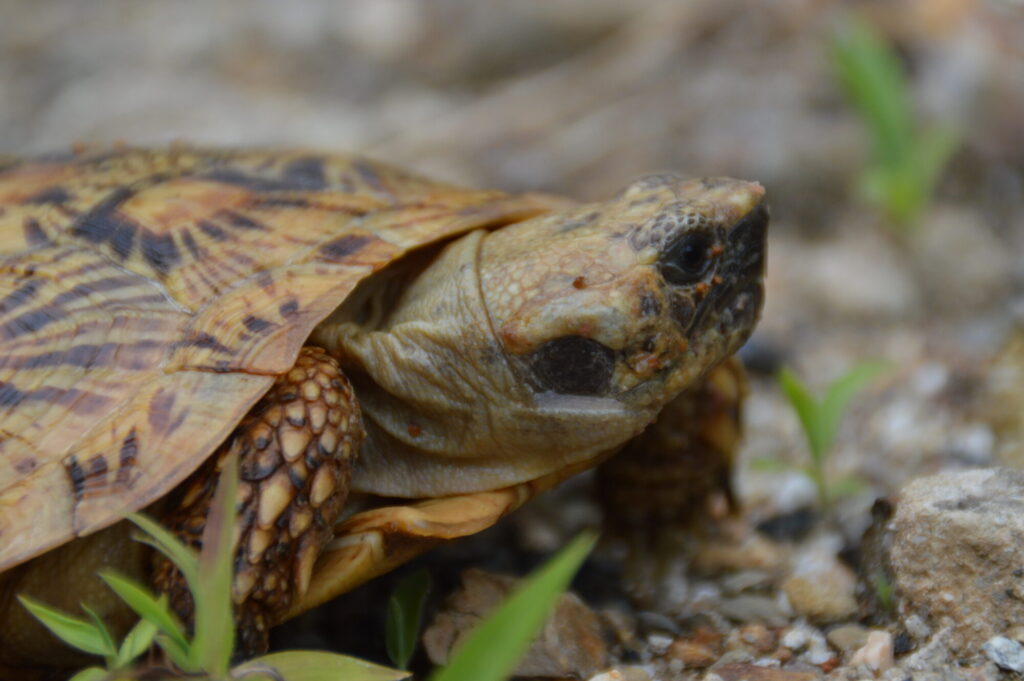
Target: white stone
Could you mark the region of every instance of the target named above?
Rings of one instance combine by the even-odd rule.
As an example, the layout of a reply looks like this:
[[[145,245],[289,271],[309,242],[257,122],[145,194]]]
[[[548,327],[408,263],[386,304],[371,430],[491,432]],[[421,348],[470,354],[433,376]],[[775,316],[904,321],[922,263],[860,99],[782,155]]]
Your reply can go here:
[[[982,648],[988,658],[1001,668],[1018,672],[1024,672],[1024,647],[1018,642],[1004,636],[995,636],[985,643]]]

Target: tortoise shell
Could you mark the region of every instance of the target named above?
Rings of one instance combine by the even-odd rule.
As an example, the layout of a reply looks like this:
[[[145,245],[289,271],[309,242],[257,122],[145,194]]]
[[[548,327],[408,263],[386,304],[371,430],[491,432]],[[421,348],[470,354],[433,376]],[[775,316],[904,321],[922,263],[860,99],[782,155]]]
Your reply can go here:
[[[281,153],[207,151],[183,148],[159,152],[129,149],[30,160],[0,159],[0,572],[71,539],[103,528],[166,494],[201,464],[280,375],[290,369],[309,333],[367,276],[413,249],[477,228],[498,226],[544,212],[544,202],[530,197],[469,190],[428,180],[360,158],[296,152]]]

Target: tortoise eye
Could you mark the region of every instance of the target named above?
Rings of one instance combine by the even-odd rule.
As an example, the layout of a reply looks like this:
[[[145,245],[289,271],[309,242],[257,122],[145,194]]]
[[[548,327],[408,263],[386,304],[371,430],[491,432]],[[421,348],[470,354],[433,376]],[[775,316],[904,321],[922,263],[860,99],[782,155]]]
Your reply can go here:
[[[531,366],[538,381],[544,389],[562,394],[579,395],[600,395],[605,393],[609,387],[614,369],[614,351],[597,341],[580,336],[565,336],[548,341],[532,354]]]
[[[703,232],[690,232],[682,237],[665,252],[660,263],[660,269],[663,276],[669,284],[678,285],[684,285],[691,284],[701,279],[707,271],[711,263],[709,254],[712,244],[712,240],[709,235]]]

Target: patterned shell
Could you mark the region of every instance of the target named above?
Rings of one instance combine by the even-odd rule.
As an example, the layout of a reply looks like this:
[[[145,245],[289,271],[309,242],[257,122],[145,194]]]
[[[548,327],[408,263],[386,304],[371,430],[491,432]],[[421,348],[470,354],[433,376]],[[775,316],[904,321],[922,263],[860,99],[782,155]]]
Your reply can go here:
[[[0,570],[111,523],[161,497],[201,464],[280,374],[289,370],[307,336],[363,278],[408,250],[479,227],[504,224],[541,212],[540,204],[521,196],[466,190],[416,177],[363,159],[303,153],[199,151],[185,148],[159,152],[130,149],[22,161],[0,156]]]

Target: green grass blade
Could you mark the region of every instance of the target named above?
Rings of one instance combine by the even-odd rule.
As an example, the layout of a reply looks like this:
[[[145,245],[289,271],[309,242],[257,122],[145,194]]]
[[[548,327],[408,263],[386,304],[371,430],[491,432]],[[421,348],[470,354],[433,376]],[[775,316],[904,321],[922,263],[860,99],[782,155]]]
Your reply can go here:
[[[197,553],[182,542],[169,531],[145,515],[138,513],[132,513],[126,517],[145,532],[147,536],[141,536],[136,539],[150,546],[161,553],[174,563],[182,573],[194,593],[198,582],[198,560]]]
[[[823,462],[826,451],[824,435],[822,429],[820,406],[814,397],[791,369],[784,367],[778,374],[778,382],[784,394],[796,412],[805,433],[812,458],[817,466]]]
[[[833,64],[841,86],[868,128],[877,161],[888,168],[905,164],[912,154],[913,138],[913,119],[908,87],[899,59],[893,50],[873,27],[858,17],[850,16],[834,39],[832,47]]]
[[[407,669],[416,647],[421,623],[423,605],[431,585],[431,575],[425,570],[420,570],[403,578],[389,599],[386,626],[386,647],[389,658],[395,666],[401,669]]]
[[[159,630],[155,623],[145,618],[140,618],[139,620],[122,641],[117,653],[116,666],[121,667],[126,666],[147,650],[153,643],[155,637]]]
[[[171,611],[168,605],[166,596],[156,597],[146,589],[132,580],[110,571],[104,571],[99,574],[102,580],[139,616],[150,621],[166,636],[180,647],[189,650],[189,645],[183,627]],[[186,671],[195,671],[194,667],[187,665]]]
[[[168,657],[177,667],[186,672],[196,673],[202,671],[192,667],[191,652],[189,645],[187,643],[183,644],[177,639],[158,632],[154,640],[155,644],[161,648]]]
[[[575,539],[552,559],[526,579],[518,589],[471,633],[450,660],[448,665],[432,674],[429,681],[500,681],[508,677],[527,650],[559,597],[566,588],[595,543],[597,536],[586,531]]]
[[[235,626],[232,603],[232,593],[236,500],[239,474],[236,455],[231,455],[224,462],[203,534],[203,547],[199,559],[198,587],[195,591],[195,631],[192,650],[194,662],[213,677],[220,678],[227,673],[234,644]]]
[[[370,663],[360,659],[338,654],[315,651],[287,651],[267,655],[251,660],[232,669],[232,677],[250,680],[274,678],[268,674],[258,674],[261,668],[272,668],[282,677],[288,681],[401,681],[412,676],[407,672],[388,668]]]
[[[99,667],[89,667],[81,670],[71,677],[68,681],[98,681],[102,679],[108,679],[109,675],[108,671]]]
[[[69,645],[87,653],[106,657],[116,653],[109,645],[109,632],[105,635],[92,623],[51,608],[29,597],[22,595],[17,595],[19,602],[54,635]]]
[[[117,646],[112,636],[103,621],[98,614],[84,603],[80,603],[80,608],[88,615],[94,626],[104,639],[105,645],[109,651],[105,656],[106,662],[108,667],[117,667],[117,661],[116,657],[117,651]]]
[[[881,362],[864,362],[854,367],[831,384],[821,405],[820,414],[822,444],[827,451],[831,447],[843,416],[851,399],[872,380],[887,370],[887,365]]]

